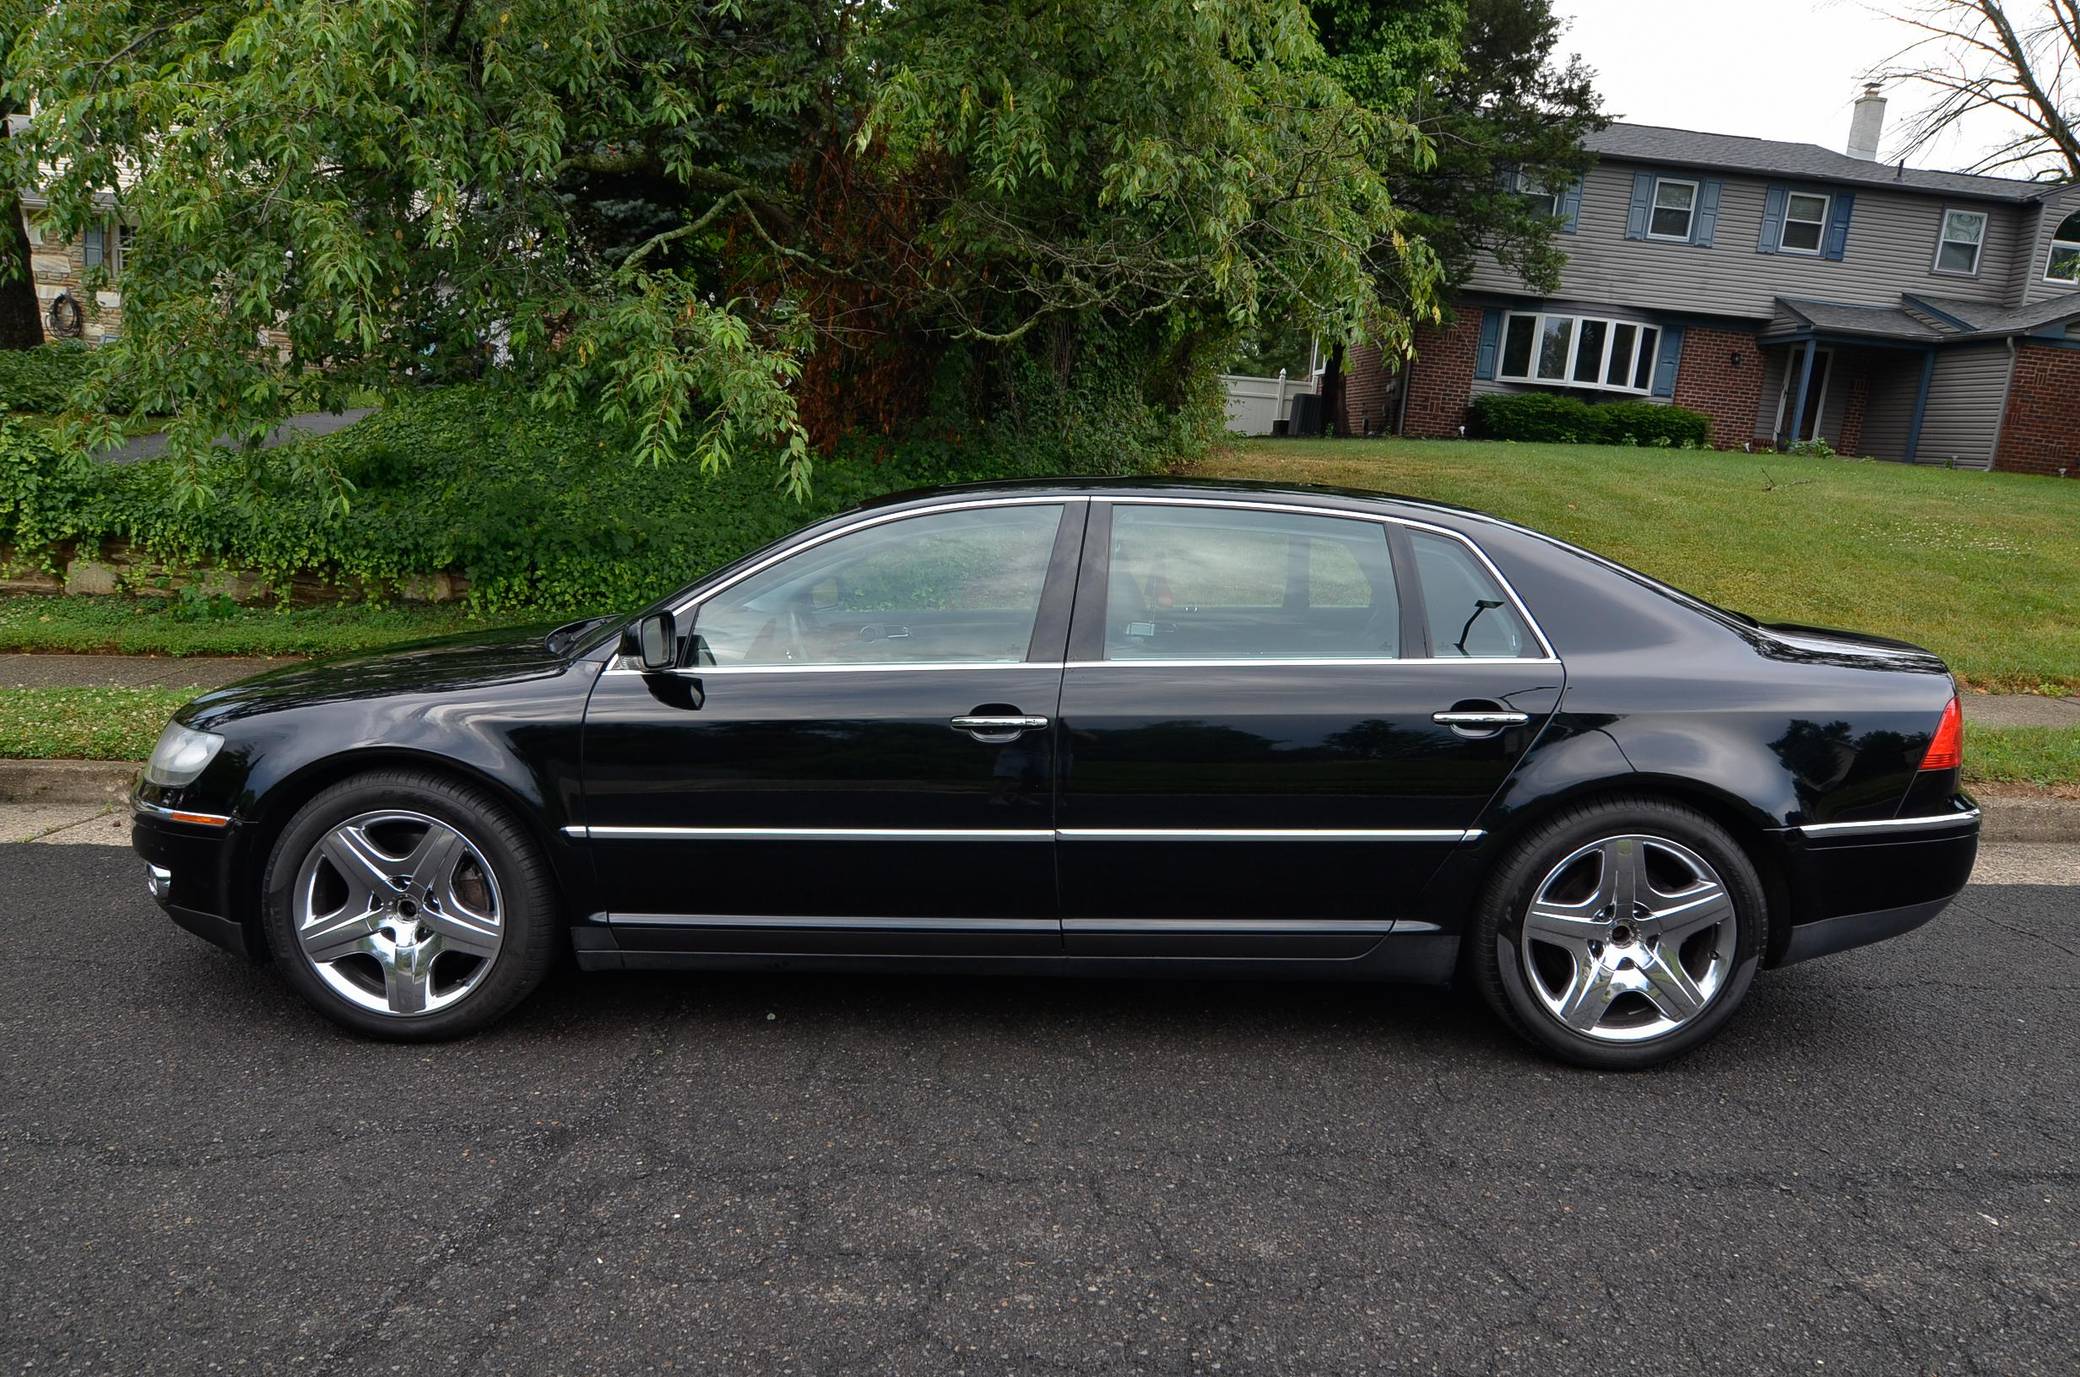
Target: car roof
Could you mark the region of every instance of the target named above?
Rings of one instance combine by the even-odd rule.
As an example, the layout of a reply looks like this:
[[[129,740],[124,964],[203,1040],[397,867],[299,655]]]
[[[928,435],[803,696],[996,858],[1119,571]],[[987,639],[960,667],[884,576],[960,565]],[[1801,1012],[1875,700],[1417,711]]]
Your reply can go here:
[[[1478,511],[1432,500],[1376,491],[1327,485],[1289,484],[1262,481],[1140,477],[1097,477],[1093,476],[1002,480],[925,487],[888,494],[862,503],[857,510],[868,511],[908,505],[925,505],[952,500],[978,500],[992,497],[1071,496],[1194,496],[1284,500],[1304,505],[1331,507],[1360,506],[1383,513],[1411,517],[1440,516],[1512,526],[1510,522]]]

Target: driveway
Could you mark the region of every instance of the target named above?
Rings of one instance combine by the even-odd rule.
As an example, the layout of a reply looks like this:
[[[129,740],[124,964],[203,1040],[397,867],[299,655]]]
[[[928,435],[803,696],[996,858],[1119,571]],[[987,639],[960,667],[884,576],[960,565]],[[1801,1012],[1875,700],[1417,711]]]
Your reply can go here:
[[[1898,942],[1774,974],[1718,1042],[1664,1072],[1604,1077],[1541,1062],[1455,995],[1358,987],[998,979],[564,976],[494,1034],[434,1049],[351,1041],[299,1006],[277,979],[176,932],[145,900],[139,866],[120,849],[0,846],[0,1334],[9,1368],[33,1371],[893,1373],[2071,1373],[2079,1368],[2080,888],[1975,885],[1946,918]]]

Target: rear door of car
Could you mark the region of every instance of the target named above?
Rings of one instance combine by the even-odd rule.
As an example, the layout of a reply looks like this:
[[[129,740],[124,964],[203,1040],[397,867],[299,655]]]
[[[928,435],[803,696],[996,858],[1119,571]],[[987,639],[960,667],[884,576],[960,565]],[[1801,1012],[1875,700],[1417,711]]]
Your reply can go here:
[[[1092,501],[1061,698],[1057,807],[1058,859],[1067,950],[1073,955],[1318,957],[1359,955],[1393,927],[1428,923],[1418,898],[1443,859],[1460,844],[1559,701],[1563,670],[1521,605],[1472,542],[1452,531],[1330,508],[1243,499],[1118,497]]]

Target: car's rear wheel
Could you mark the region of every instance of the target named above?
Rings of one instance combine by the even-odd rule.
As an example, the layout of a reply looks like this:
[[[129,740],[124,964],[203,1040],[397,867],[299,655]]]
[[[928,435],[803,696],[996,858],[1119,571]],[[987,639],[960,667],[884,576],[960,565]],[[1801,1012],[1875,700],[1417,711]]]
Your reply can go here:
[[[1766,944],[1768,917],[1764,890],[1751,860],[1725,831],[1698,811],[1668,801],[1642,798],[1605,801],[1568,810],[1536,828],[1512,847],[1484,892],[1468,953],[1481,993],[1504,1019],[1535,1044],[1578,1064],[1608,1069],[1640,1068],[1680,1056],[1714,1034],[1733,1014],[1746,993]]]
[[[522,826],[485,791],[424,771],[383,771],[348,779],[321,792],[294,816],[277,843],[265,878],[265,919],[271,951],[289,983],[321,1012],[356,1031],[399,1040],[432,1040],[476,1031],[508,1011],[539,983],[554,958],[555,896],[547,868]]]

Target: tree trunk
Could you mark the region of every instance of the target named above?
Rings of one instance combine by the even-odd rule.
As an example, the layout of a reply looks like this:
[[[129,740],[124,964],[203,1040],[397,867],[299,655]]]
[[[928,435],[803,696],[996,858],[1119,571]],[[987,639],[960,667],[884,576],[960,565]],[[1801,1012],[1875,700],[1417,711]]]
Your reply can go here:
[[[1340,342],[1332,346],[1324,372],[1321,386],[1323,415],[1325,433],[1339,435],[1347,433],[1344,423],[1345,395],[1345,346]]]
[[[44,343],[40,311],[34,290],[29,245],[17,191],[9,186],[0,195],[0,248],[0,348],[13,349],[31,348]],[[0,125],[0,137],[5,137],[4,125]]]

